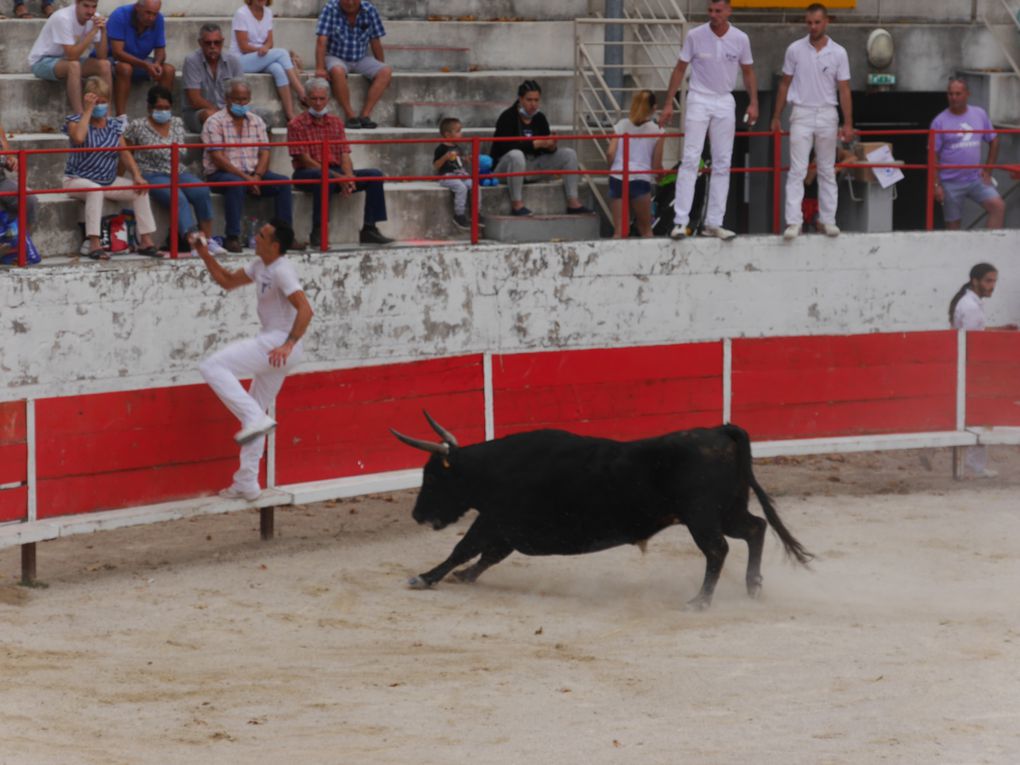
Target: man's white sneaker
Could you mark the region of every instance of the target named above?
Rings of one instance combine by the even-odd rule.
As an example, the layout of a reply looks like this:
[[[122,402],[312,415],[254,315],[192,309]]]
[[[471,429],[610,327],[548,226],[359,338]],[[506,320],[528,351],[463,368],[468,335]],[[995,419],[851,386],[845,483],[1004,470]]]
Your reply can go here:
[[[262,490],[246,491],[242,490],[234,486],[231,486],[220,491],[218,496],[228,499],[243,499],[247,501],[255,501],[260,495]]]
[[[234,435],[234,440],[240,445],[244,445],[256,439],[264,436],[276,428],[277,424],[272,418],[267,416],[250,426],[243,428]]]
[[[706,227],[703,232],[704,236],[718,238],[724,241],[730,241],[736,237],[736,233],[722,227]]]
[[[217,242],[213,239],[208,241],[207,246],[209,253],[215,256],[224,255],[228,254],[226,250]]]
[[[829,237],[836,237],[840,234],[840,230],[838,226],[834,224],[822,224],[821,227],[824,234]]]
[[[785,240],[790,241],[798,237],[801,231],[801,224],[791,224],[786,227],[783,236]]]
[[[686,238],[686,225],[675,225],[672,229],[670,233],[670,238],[675,241],[679,241]]]

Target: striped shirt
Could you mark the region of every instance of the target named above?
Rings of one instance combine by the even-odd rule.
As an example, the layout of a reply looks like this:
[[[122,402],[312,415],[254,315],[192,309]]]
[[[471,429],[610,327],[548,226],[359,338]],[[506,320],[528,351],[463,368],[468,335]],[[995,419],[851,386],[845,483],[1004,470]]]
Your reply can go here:
[[[302,169],[300,162],[300,155],[307,154],[316,162],[322,163],[322,140],[337,141],[346,141],[343,121],[336,116],[328,115],[316,118],[306,111],[298,116],[288,124],[288,141],[304,141],[315,140],[316,144],[300,146],[290,146],[289,151],[295,169]],[[342,144],[331,144],[329,148],[329,166],[340,166],[343,154],[351,151],[348,143]]]
[[[352,62],[365,58],[370,41],[382,37],[386,34],[379,13],[371,3],[363,0],[353,25],[349,24],[346,15],[339,6],[339,0],[328,0],[319,15],[315,35],[328,37],[327,46],[327,53],[344,61]]]
[[[250,112],[245,115],[239,130],[232,115],[225,109],[212,114],[205,122],[202,132],[202,142],[207,145],[203,155],[203,167],[207,176],[220,171],[210,157],[210,151],[215,149],[215,144],[223,144],[246,143],[251,144],[268,143],[269,139],[264,121],[258,116]],[[229,162],[247,174],[253,173],[257,167],[260,151],[269,151],[269,147],[259,147],[255,145],[220,149]]]
[[[65,169],[65,176],[83,178],[105,186],[110,184],[115,180],[119,157],[118,151],[95,152],[71,152],[68,156]],[[90,123],[84,143],[76,148],[97,148],[101,147],[118,148],[126,126],[124,121],[118,118],[108,118],[105,127],[99,128]],[[66,116],[62,131],[69,135],[69,124],[80,122],[82,114],[75,114]]]

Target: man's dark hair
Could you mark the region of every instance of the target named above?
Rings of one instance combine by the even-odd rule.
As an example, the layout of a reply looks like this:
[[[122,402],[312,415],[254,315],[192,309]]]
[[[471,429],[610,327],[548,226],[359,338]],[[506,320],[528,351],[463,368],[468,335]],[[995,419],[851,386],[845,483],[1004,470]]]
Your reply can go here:
[[[526,93],[534,91],[541,93],[542,91],[540,86],[537,81],[528,79],[522,82],[518,88],[518,97],[523,97]]]
[[[154,107],[157,102],[162,99],[167,100],[172,106],[173,102],[173,97],[171,91],[161,85],[155,85],[148,90],[147,95],[147,103],[149,107]]]
[[[807,7],[805,13],[810,14],[820,12],[826,17],[828,17],[828,11],[825,5],[821,3],[813,3]]]
[[[291,247],[294,241],[294,232],[290,224],[277,217],[267,222],[273,227],[273,239],[280,245],[280,255],[285,254]]]
[[[975,280],[980,281],[990,273],[997,273],[997,269],[992,264],[981,262],[972,267],[969,276],[969,281],[962,286],[952,299],[949,308],[949,317],[950,325],[952,325],[955,313],[955,309],[958,303],[966,293],[967,289],[970,288]]]

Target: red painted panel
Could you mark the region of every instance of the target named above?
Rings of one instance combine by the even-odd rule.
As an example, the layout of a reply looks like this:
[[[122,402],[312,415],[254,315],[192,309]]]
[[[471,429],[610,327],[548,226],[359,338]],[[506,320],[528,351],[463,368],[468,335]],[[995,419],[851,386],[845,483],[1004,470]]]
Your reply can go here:
[[[239,425],[205,384],[38,400],[36,407],[38,498],[39,518],[169,501],[218,490],[228,484],[237,462],[237,448],[231,437]]]
[[[753,339],[733,341],[733,390],[732,419],[758,439],[799,438],[954,429],[955,421],[956,341],[953,331],[937,332]]]
[[[27,420],[26,405],[24,401],[0,402],[0,485],[27,481]]]
[[[967,424],[977,426],[1020,426],[1020,332],[985,331],[968,333],[967,364]]]
[[[286,484],[420,467],[425,462],[425,455],[398,442],[389,431],[390,426],[415,437],[435,438],[421,413],[425,408],[463,444],[484,440],[484,401],[482,356],[475,355],[373,367],[305,374],[289,378],[277,400],[277,483]]]
[[[27,518],[27,499],[28,491],[26,486],[23,486],[11,489],[0,490],[0,522],[19,521]]]
[[[497,436],[539,428],[560,428],[579,433],[624,439],[645,437],[679,429],[720,424],[722,416],[722,343],[704,343],[686,345],[516,354],[497,357],[493,360],[494,407]]]

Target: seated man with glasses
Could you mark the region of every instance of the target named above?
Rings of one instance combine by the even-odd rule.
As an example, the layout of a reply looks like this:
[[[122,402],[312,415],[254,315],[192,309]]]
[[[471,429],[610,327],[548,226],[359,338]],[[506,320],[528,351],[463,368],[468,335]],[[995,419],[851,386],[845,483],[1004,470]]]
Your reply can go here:
[[[224,36],[219,25],[209,23],[201,27],[198,39],[200,47],[185,58],[183,68],[183,85],[185,96],[185,107],[182,114],[185,125],[189,132],[200,132],[204,123],[209,116],[225,107],[226,99],[226,84],[229,80],[243,78],[244,72],[240,58],[234,53],[223,54]]]

